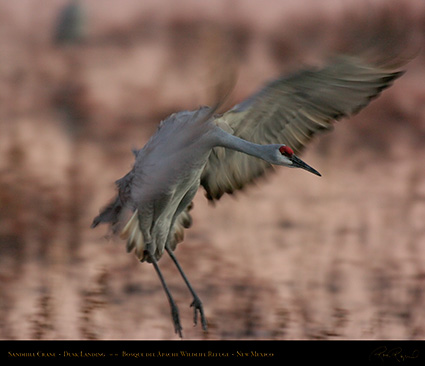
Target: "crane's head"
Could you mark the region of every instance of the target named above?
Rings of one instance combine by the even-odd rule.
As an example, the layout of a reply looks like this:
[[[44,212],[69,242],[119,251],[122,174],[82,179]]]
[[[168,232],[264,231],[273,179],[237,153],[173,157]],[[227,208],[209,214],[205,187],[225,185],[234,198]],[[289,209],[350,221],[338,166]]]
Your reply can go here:
[[[282,165],[295,168],[300,168],[310,172],[316,175],[321,176],[321,174],[313,168],[304,162],[294,154],[294,152],[290,147],[285,145],[281,145],[279,148],[280,158],[279,156],[280,164],[278,165]]]

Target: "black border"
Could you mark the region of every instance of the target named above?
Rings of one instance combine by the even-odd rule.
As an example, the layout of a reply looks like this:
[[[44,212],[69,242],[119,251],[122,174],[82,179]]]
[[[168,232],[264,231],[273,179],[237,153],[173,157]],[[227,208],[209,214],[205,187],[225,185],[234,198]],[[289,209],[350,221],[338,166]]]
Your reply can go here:
[[[282,362],[286,364],[323,363],[327,365],[332,364],[384,365],[399,364],[408,365],[425,364],[425,341],[406,341],[402,340],[380,341],[271,341],[188,341],[184,340],[168,341],[59,341],[6,341],[0,341],[1,353],[1,360],[9,363],[30,361],[34,362],[59,361],[116,361],[145,362],[162,360],[177,361],[199,360],[212,361],[241,361]]]

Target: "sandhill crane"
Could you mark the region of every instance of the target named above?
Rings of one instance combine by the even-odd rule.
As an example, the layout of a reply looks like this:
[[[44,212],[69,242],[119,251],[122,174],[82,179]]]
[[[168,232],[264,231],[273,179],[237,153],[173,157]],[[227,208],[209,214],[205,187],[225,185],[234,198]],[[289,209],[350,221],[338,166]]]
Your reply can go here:
[[[330,130],[334,121],[351,115],[359,111],[403,73],[396,66],[385,63],[368,62],[367,57],[341,55],[332,58],[326,65],[318,69],[306,69],[271,82],[258,92],[223,114],[216,114],[216,108],[203,107],[193,111],[181,111],[171,115],[161,122],[156,132],[142,149],[134,152],[135,162],[130,172],[116,182],[118,193],[115,199],[93,220],[92,228],[101,223],[110,223],[116,232],[127,241],[127,252],[134,251],[140,261],[152,263],[160,279],[170,304],[175,333],[182,335],[178,309],[158,266],[158,261],[165,251],[171,256],[193,297],[194,317],[195,326],[199,315],[203,329],[208,329],[202,303],[189,282],[174,254],[175,246],[183,240],[183,231],[191,225],[190,211],[193,198],[201,185],[205,189],[207,198],[212,201],[217,200],[224,194],[239,190],[265,173],[274,165],[299,168],[320,176],[317,171],[299,159],[297,155],[319,130]]]

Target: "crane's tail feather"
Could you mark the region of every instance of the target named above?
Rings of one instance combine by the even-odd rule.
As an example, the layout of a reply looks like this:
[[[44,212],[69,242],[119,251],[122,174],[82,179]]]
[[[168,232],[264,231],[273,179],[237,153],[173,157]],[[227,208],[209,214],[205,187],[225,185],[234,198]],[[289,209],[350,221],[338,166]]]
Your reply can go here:
[[[178,216],[174,225],[174,232],[173,239],[170,244],[170,248],[174,251],[178,243],[182,242],[184,239],[184,229],[186,229],[190,228],[192,224],[192,220],[191,216],[189,212],[193,207],[193,202],[186,207],[186,209],[182,212],[181,212],[179,216]]]
[[[137,256],[141,261],[144,257],[144,253],[145,247],[144,243],[143,236],[139,227],[138,210],[135,210],[132,216],[122,230],[120,234],[120,238],[127,240],[126,251],[131,252],[134,248]]]
[[[95,217],[91,225],[91,228],[94,228],[101,223],[111,223],[112,228],[118,223],[120,215],[123,209],[123,205],[119,196],[118,196],[105,207],[102,210],[99,215]]]

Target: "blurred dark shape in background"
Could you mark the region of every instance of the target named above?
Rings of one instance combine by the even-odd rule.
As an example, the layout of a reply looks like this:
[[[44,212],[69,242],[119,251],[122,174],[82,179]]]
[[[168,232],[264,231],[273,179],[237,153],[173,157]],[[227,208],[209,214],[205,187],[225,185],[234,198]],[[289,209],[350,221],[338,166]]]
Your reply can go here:
[[[84,6],[81,0],[70,0],[68,4],[61,10],[58,16],[54,34],[54,42],[58,45],[67,45],[81,43],[85,39],[87,31],[87,21]]]
[[[393,31],[408,26],[407,44],[425,44],[425,4],[422,0],[324,1],[304,0],[229,1],[81,0],[44,0],[42,8],[30,0],[0,3],[0,41],[2,45],[0,79],[0,339],[161,339],[172,338],[167,305],[153,271],[125,253],[124,242],[105,239],[103,230],[90,231],[89,226],[99,207],[115,194],[113,182],[127,171],[134,160],[130,149],[142,147],[162,119],[173,112],[214,103],[233,88],[224,109],[235,104],[279,74],[290,73],[306,65],[318,65],[333,51],[352,51],[381,24],[390,21]],[[425,228],[425,174],[422,161],[425,157],[425,59],[421,50],[407,67],[407,73],[389,90],[356,117],[338,123],[334,132],[317,140],[306,153],[308,161],[324,174],[320,180],[282,169],[256,189],[222,201],[211,211],[201,193],[195,203],[193,228],[179,248],[179,259],[205,303],[210,332],[204,335],[197,328],[184,330],[187,338],[230,339],[300,339],[425,338]],[[185,287],[177,278],[169,283],[178,302],[186,298]],[[191,323],[192,310],[180,303],[182,323]],[[167,278],[173,278],[173,264],[166,260],[159,262]],[[376,34],[376,43],[382,43],[390,34]]]

